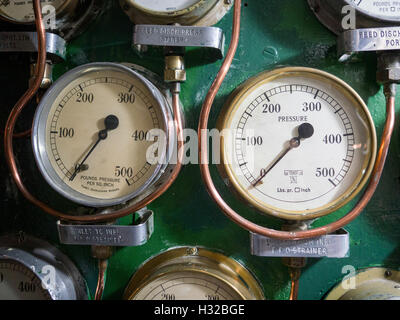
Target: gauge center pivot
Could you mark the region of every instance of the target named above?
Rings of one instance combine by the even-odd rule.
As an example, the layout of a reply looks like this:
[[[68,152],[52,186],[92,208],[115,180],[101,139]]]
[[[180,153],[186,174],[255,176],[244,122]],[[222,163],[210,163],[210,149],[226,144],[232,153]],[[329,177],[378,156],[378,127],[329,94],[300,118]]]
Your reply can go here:
[[[282,152],[280,154],[272,164],[266,169],[261,171],[261,177],[253,184],[253,188],[260,184],[263,179],[289,152],[292,149],[300,147],[301,143],[301,139],[306,139],[311,137],[314,133],[314,129],[312,125],[308,123],[304,123],[298,127],[298,137],[296,137],[292,138],[289,142],[289,146]]]

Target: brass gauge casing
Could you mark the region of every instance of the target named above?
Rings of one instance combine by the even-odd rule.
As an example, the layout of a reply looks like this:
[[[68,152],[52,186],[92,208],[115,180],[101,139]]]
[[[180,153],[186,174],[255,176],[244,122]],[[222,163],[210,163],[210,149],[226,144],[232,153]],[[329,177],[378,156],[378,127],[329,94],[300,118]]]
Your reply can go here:
[[[218,119],[217,127],[221,133],[220,158],[219,170],[226,184],[247,204],[262,213],[289,220],[308,220],[329,214],[344,206],[360,192],[368,180],[375,162],[377,146],[375,127],[367,107],[359,95],[348,85],[337,77],[319,70],[301,67],[286,67],[262,73],[248,80],[234,91],[226,103]],[[300,131],[310,126],[310,136],[301,137]]]
[[[348,277],[332,289],[325,298],[327,300],[400,300],[400,272],[397,270],[375,267],[374,268],[370,268],[359,270],[354,276]]]
[[[198,247],[181,247],[168,250],[146,261],[132,277],[124,293],[124,299],[133,300],[236,300],[261,300],[265,299],[261,288],[254,276],[238,262],[222,254]]]
[[[135,24],[157,24],[164,25],[176,23],[182,25],[205,26],[210,26],[216,24],[225,15],[232,5],[232,1],[218,0],[185,0],[165,3],[161,1],[149,0],[120,0],[120,3],[123,9],[130,18]],[[166,6],[170,3],[171,3],[171,6]]]

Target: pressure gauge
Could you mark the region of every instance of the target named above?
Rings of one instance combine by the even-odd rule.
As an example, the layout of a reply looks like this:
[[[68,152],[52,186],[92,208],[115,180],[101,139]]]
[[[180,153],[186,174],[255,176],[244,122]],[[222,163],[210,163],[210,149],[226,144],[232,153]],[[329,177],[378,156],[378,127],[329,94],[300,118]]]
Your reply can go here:
[[[257,281],[249,271],[236,261],[219,253],[196,247],[181,247],[169,250],[149,260],[143,264],[131,279],[124,295],[125,299],[134,300],[256,300],[264,299],[263,292]]]
[[[168,24],[177,23],[183,25],[210,26],[216,24],[225,15],[232,5],[232,1],[218,0],[166,0],[162,1],[158,0],[119,0],[123,9],[135,24]]]
[[[87,299],[87,292],[85,282],[77,269],[67,256],[61,253],[58,249],[43,241],[21,233],[16,236],[7,235],[0,238],[0,300],[78,300]]]
[[[376,154],[376,133],[372,118],[365,104],[358,94],[345,83],[336,77],[325,72],[313,69],[300,67],[286,67],[263,73],[249,80],[235,91],[227,102],[219,119],[218,126],[221,131],[221,163],[219,167],[225,181],[246,203],[264,213],[285,219],[306,220],[322,216],[337,210],[357,195],[367,181],[374,165]]]
[[[149,193],[163,179],[167,179],[171,168],[169,164],[176,141],[176,136],[169,97],[140,73],[120,64],[110,63],[92,63],[75,68],[58,79],[42,98],[34,119],[32,139],[35,157],[42,175],[53,188],[68,199],[87,206],[102,207],[121,204]]]
[[[339,284],[332,289],[325,298],[327,300],[400,300],[400,272],[397,270],[376,267],[374,268],[370,268],[359,270],[353,277],[347,277]]]
[[[106,3],[102,0],[41,0],[41,5],[45,27],[48,32],[56,33],[64,39],[68,41],[79,34],[104,10]],[[24,25],[24,29],[29,30],[34,24],[35,20],[33,2],[32,0],[4,0],[0,2],[0,19],[12,24]]]
[[[355,28],[361,28],[382,27],[395,26],[400,24],[400,2],[391,0],[362,1],[356,0],[308,0],[311,7],[320,21],[332,31],[337,34],[344,31],[346,23],[348,23],[349,11],[345,6],[349,6],[355,13]]]
[[[8,21],[16,23],[26,24],[30,24],[34,23],[35,19],[34,14],[33,5],[32,1],[24,0],[26,1],[14,0],[7,0],[1,1],[0,8],[0,17]],[[68,14],[71,14],[76,7],[79,1],[69,0],[41,0],[42,8],[46,9],[46,6],[51,6],[52,10],[54,7],[54,13],[60,18]],[[43,10],[46,12],[48,10]]]

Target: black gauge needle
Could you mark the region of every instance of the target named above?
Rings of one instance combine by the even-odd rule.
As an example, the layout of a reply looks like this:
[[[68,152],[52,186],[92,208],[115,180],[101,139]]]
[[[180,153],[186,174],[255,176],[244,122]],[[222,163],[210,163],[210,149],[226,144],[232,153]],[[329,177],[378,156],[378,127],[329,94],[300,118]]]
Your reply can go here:
[[[256,187],[264,178],[291,150],[299,147],[301,143],[301,139],[306,139],[312,137],[314,133],[314,129],[312,125],[308,123],[302,123],[298,128],[298,137],[296,137],[292,138],[289,142],[289,146],[281,152],[272,164],[266,169],[265,170],[253,185],[253,187]]]
[[[101,141],[106,139],[108,136],[108,131],[113,130],[117,128],[119,124],[119,120],[116,116],[112,115],[108,115],[104,120],[105,129],[99,131],[98,135],[98,139],[78,166],[76,166],[75,170],[71,176],[69,180],[73,181],[76,176],[81,169],[85,162]]]

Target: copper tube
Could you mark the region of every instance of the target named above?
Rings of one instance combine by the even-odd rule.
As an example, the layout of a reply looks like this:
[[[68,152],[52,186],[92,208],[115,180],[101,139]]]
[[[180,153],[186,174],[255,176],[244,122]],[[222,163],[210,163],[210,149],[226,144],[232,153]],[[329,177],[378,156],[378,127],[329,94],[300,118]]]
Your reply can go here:
[[[108,265],[108,260],[103,259],[99,259],[98,262],[98,280],[95,295],[94,299],[96,300],[100,300],[102,299],[103,291],[104,293],[105,283],[106,273]]]
[[[353,209],[344,217],[328,225],[309,230],[301,231],[280,231],[260,226],[244,218],[229,206],[223,199],[216,188],[213,182],[208,165],[208,141],[206,131],[208,127],[208,120],[211,108],[216,95],[229,69],[236,51],[239,39],[240,29],[241,0],[236,0],[234,8],[233,31],[231,43],[228,53],[222,66],[206,97],[201,111],[198,130],[199,144],[199,158],[201,174],[207,190],[219,207],[228,218],[248,231],[268,237],[285,240],[295,240],[312,238],[328,234],[333,232],[352,222],[355,218],[359,216],[371,199],[375,191],[380,180],[388,152],[390,142],[394,127],[395,115],[395,98],[393,94],[387,98],[387,111],[385,127],[381,141],[380,147],[375,165],[371,175],[370,181],[362,197]]]
[[[31,134],[31,129],[28,129],[28,130],[18,133],[14,133],[13,136],[13,138],[22,138],[29,137]]]
[[[165,182],[153,193],[134,205],[118,210],[111,213],[103,214],[76,216],[66,214],[56,210],[39,200],[30,193],[22,181],[17,168],[13,150],[12,140],[15,124],[22,110],[39,89],[44,73],[46,62],[46,54],[45,31],[41,14],[40,0],[34,0],[34,10],[35,14],[39,48],[36,72],[37,76],[31,86],[14,107],[11,112],[6,125],[4,139],[5,157],[16,185],[25,198],[45,212],[61,220],[85,223],[105,222],[117,219],[133,213],[144,207],[163,194],[172,184],[176,179],[181,169],[184,155],[183,122],[182,120],[179,99],[179,85],[174,88],[172,96],[175,129],[178,137],[177,159],[177,163],[170,175],[169,179]]]
[[[298,300],[299,280],[300,282],[301,273],[301,269],[297,268],[289,268],[291,280],[291,289],[290,293],[289,300]]]
[[[298,293],[299,283],[299,279],[295,280],[292,280],[291,283],[291,290],[289,300],[298,300]]]

